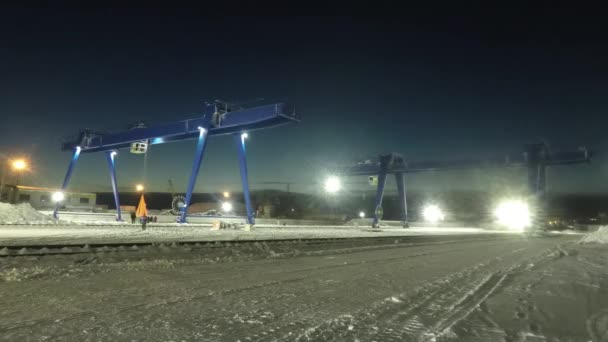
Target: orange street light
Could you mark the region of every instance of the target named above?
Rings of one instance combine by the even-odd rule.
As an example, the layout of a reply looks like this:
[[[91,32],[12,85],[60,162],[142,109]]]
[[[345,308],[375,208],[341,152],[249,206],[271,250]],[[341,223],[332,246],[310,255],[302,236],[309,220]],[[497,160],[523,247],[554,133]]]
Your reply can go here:
[[[22,171],[26,169],[27,167],[27,162],[23,159],[16,159],[18,160],[13,160],[11,164],[13,170],[16,171]]]

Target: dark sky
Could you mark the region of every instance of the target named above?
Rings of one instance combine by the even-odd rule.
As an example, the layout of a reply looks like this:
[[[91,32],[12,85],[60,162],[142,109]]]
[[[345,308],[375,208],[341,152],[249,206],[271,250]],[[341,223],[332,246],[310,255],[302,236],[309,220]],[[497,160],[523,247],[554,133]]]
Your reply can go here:
[[[71,8],[4,6],[0,12],[0,153],[7,155],[29,154],[34,167],[25,182],[45,186],[60,186],[70,156],[59,149],[61,138],[85,128],[120,130],[139,120],[149,123],[181,120],[198,116],[205,101],[219,99],[236,102],[258,98],[286,100],[295,104],[302,117],[302,123],[252,133],[248,145],[251,181],[294,181],[296,190],[313,191],[330,163],[391,151],[401,152],[413,160],[491,157],[521,150],[522,144],[545,139],[555,150],[586,145],[599,151],[607,149],[608,50],[604,18],[573,8],[520,8],[500,9],[462,8],[458,12],[412,9],[402,16],[378,17],[208,17],[205,9]],[[150,189],[167,191],[166,179],[172,178],[178,191],[183,191],[190,171],[195,141],[154,146],[148,158],[147,181]],[[196,191],[239,190],[239,180],[235,146],[229,136],[210,139]],[[412,187],[420,189],[483,189],[506,186],[524,186],[523,171],[434,173],[409,177]],[[549,189],[555,191],[608,191],[608,164],[601,155],[592,164],[551,170]],[[110,190],[107,168],[103,154],[82,155],[73,179],[72,187],[85,190]],[[122,150],[118,157],[118,181],[125,190],[143,178],[143,158]]]

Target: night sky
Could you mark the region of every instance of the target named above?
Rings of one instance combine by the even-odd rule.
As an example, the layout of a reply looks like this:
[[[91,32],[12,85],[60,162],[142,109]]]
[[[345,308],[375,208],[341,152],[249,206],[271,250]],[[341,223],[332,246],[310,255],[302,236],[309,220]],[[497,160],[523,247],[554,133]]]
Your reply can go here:
[[[0,153],[4,156],[26,154],[32,159],[32,170],[25,180],[28,184],[59,187],[71,155],[60,151],[61,137],[76,134],[79,128],[119,130],[134,122],[165,122],[197,117],[206,101],[289,100],[303,117],[301,123],[251,133],[248,145],[250,178],[256,189],[265,181],[293,181],[295,191],[313,192],[331,164],[394,150],[415,161],[491,157],[520,151],[524,143],[545,140],[556,150],[586,145],[598,152],[608,152],[608,82],[608,47],[604,18],[570,8],[464,9],[458,12],[413,9],[398,17],[207,17],[210,11],[182,9],[103,9],[3,6],[0,11]],[[408,176],[411,188],[422,190],[525,188],[524,170],[486,171],[473,170]],[[167,179],[172,179],[178,191],[184,191],[191,166],[195,141],[153,146],[149,157],[146,182],[150,190],[167,191]],[[211,138],[195,191],[236,190],[240,189],[235,145],[230,137]],[[564,192],[608,192],[608,161],[600,154],[590,165],[553,168],[549,173],[549,191]],[[93,191],[111,190],[103,153],[82,155],[70,188]],[[117,155],[119,188],[128,190],[143,179],[143,158],[123,150]]]

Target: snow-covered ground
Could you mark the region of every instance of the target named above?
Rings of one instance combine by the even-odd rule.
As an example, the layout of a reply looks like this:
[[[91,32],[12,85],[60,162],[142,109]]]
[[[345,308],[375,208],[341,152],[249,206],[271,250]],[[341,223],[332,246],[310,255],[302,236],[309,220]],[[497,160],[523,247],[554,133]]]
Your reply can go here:
[[[212,223],[201,223],[181,224],[165,222],[148,224],[146,231],[142,230],[140,225],[124,222],[106,221],[107,216],[115,217],[111,214],[86,214],[87,219],[79,222],[58,221],[49,216],[50,212],[44,214],[33,209],[29,204],[13,205],[0,203],[0,246],[60,244],[91,244],[202,241],[293,239],[328,238],[352,238],[386,236],[466,235],[473,234],[519,234],[510,231],[457,226],[443,223],[441,227],[435,227],[425,224],[418,226],[414,222],[412,227],[406,229],[387,221],[380,230],[373,230],[368,226],[369,220],[353,220],[350,225],[311,225],[311,221],[303,225],[292,224],[288,225],[278,224],[257,224],[250,232],[243,229],[242,218],[232,221],[235,229],[212,230]],[[91,221],[95,217],[101,217],[99,221]]]
[[[153,248],[112,253],[30,257],[0,257],[0,341],[45,340],[110,341],[128,340],[155,341],[556,341],[608,341],[608,227],[602,227],[593,233],[561,232],[542,237],[472,228],[386,227],[379,231],[353,226],[281,226],[261,225],[250,231],[235,229],[211,230],[209,225],[151,224],[145,232],[137,225],[114,225],[48,224],[29,207],[10,208],[11,214],[2,217],[17,225],[0,225],[0,245],[233,240],[250,240],[390,236],[425,236],[423,241],[412,239],[405,243],[381,242],[367,246],[334,241],[325,245],[251,243],[235,248]],[[39,225],[22,225],[31,221]]]
[[[0,246],[26,245],[63,244],[77,244],[130,243],[195,241],[232,240],[306,239],[311,238],[343,238],[354,237],[440,235],[489,233],[485,229],[461,227],[414,227],[407,229],[388,225],[379,231],[373,231],[366,225],[370,222],[355,222],[351,225],[320,225],[312,226],[310,221],[303,225],[292,224],[288,226],[281,224],[259,224],[251,231],[243,230],[242,217],[232,221],[237,229],[212,230],[210,221],[206,223],[181,224],[165,222],[149,224],[144,232],[139,224],[107,221],[108,217],[113,218],[113,214],[83,214],[87,218],[77,222],[56,221],[50,216],[51,212],[42,213],[35,210],[28,204],[16,205],[0,203]],[[73,218],[79,216],[73,213],[62,215]],[[265,220],[273,223],[277,220]],[[100,221],[92,221],[97,217]],[[496,231],[497,234],[506,232]]]
[[[580,241],[580,243],[584,243],[585,244],[589,243],[608,244],[608,226],[602,226],[596,231],[585,235]]]
[[[489,233],[504,234],[509,232],[499,231],[492,232],[477,228],[447,228],[415,227],[407,229],[390,227],[383,228],[379,231],[374,231],[368,228],[348,226],[257,226],[252,230],[230,229],[214,230],[208,225],[149,224],[146,231],[142,231],[141,226],[137,225],[98,225],[86,226],[78,225],[44,226],[0,225],[0,245],[4,246],[11,245],[61,244],[69,243],[80,244],[154,242],[204,241],[290,239],[361,237],[388,236],[450,235],[459,234],[476,234]]]
[[[14,205],[6,203],[0,203],[0,225],[5,224],[25,224],[32,225],[43,224],[47,225],[52,224],[61,224],[64,222],[55,220],[50,216],[41,213],[37,211],[28,203]]]
[[[540,341],[606,341],[608,336],[608,256],[606,245],[595,243],[579,244],[580,236],[565,234],[546,238],[499,236],[495,239],[466,238],[456,243],[426,243],[418,245],[382,246],[309,254],[300,246],[282,246],[288,249],[299,249],[304,257],[285,257],[261,245],[257,257],[253,258],[238,252],[220,258],[208,250],[144,254],[120,261],[111,255],[52,256],[40,258],[0,258],[0,340],[155,341]]]

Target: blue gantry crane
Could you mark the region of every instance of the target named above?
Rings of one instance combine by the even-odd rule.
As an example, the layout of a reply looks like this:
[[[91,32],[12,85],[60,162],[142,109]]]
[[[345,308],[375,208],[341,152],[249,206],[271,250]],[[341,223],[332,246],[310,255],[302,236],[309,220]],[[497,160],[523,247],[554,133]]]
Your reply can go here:
[[[127,148],[144,150],[148,143],[152,145],[192,139],[197,139],[197,143],[191,173],[187,187],[185,201],[185,205],[180,208],[179,222],[185,223],[187,218],[187,209],[190,204],[192,195],[207,143],[207,137],[215,135],[233,135],[236,144],[248,224],[254,224],[254,220],[250,197],[249,189],[245,142],[249,132],[256,130],[275,127],[294,122],[299,122],[299,117],[292,106],[285,103],[275,103],[246,108],[218,101],[207,103],[201,116],[196,118],[146,127],[142,125],[122,132],[108,134],[87,129],[81,130],[77,136],[66,140],[62,145],[62,151],[72,151],[72,157],[61,188],[62,192],[66,189],[79,156],[84,153],[105,152],[110,172],[110,176],[117,212],[117,220],[122,220],[118,194],[115,167],[117,150]],[[54,209],[54,218],[58,217],[59,202]]]
[[[586,163],[590,161],[590,153],[585,147],[573,151],[559,152],[551,152],[547,144],[543,143],[525,144],[523,153],[513,156],[507,155],[500,158],[480,160],[426,161],[406,161],[402,155],[397,153],[391,153],[380,155],[377,159],[360,161],[354,164],[338,167],[334,171],[337,175],[346,176],[377,176],[377,188],[373,223],[373,227],[378,227],[383,212],[382,203],[387,174],[394,174],[398,188],[399,204],[403,226],[407,228],[408,220],[405,179],[404,174],[408,173],[447,170],[479,168],[527,168],[527,180],[529,192],[533,195],[540,197],[544,195],[546,187],[546,166]]]

